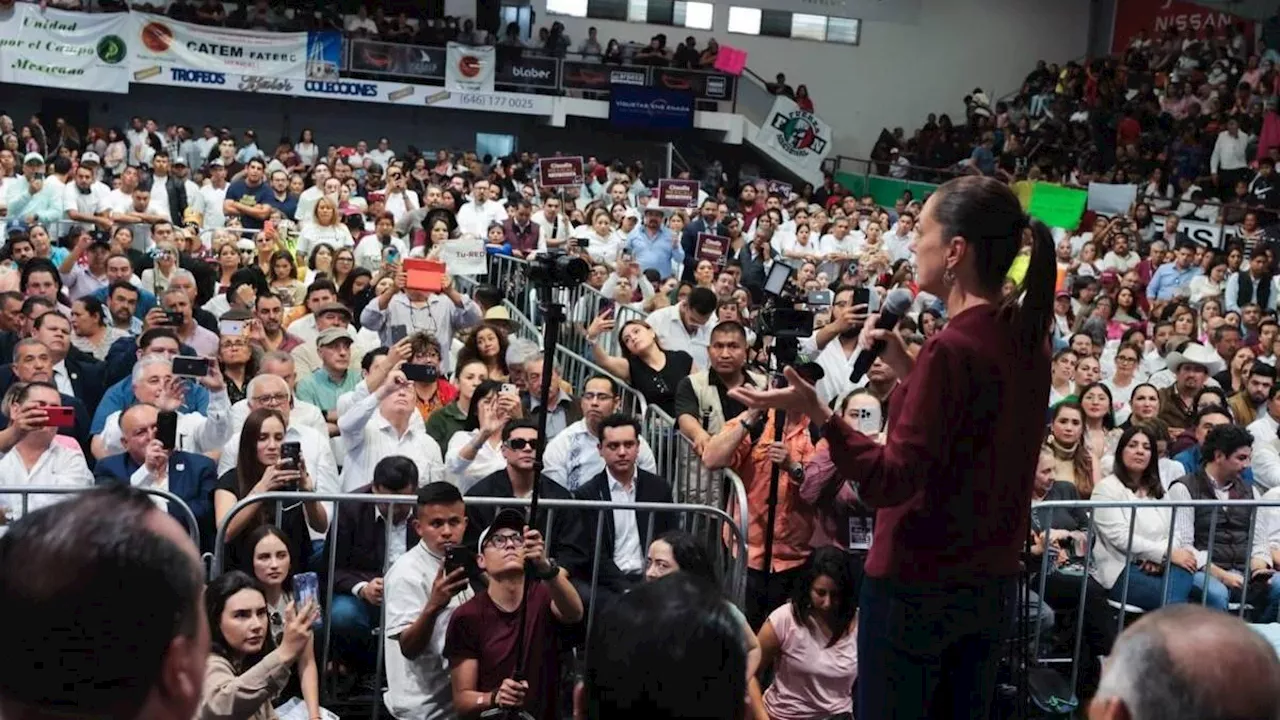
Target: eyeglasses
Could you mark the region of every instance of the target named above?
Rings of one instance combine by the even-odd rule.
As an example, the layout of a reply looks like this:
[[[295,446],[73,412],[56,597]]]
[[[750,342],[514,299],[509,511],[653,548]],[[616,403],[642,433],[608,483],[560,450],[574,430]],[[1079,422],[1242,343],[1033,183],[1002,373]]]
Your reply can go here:
[[[263,405],[271,405],[282,404],[288,401],[290,396],[285,393],[275,393],[273,394],[269,394],[259,395],[252,399],[256,402]]]
[[[1116,363],[1136,363],[1138,358],[1129,356],[1116,356]]]
[[[221,345],[225,348],[244,348],[248,347],[247,341],[241,340],[223,340]]]
[[[537,440],[530,440],[522,438],[513,438],[506,441],[505,443],[508,448],[514,451],[523,451],[527,449],[533,450]]]
[[[523,538],[520,534],[514,533],[493,534],[486,538],[485,547],[492,546],[500,549],[517,548],[523,543]]]

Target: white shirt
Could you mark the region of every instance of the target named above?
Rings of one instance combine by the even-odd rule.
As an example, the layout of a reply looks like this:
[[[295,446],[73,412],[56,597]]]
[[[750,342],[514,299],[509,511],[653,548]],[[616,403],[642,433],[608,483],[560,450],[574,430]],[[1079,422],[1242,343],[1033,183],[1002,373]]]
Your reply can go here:
[[[304,227],[315,223],[314,212],[315,206],[318,201],[323,195],[323,190],[317,186],[313,186],[306,189],[300,194],[295,214],[295,219]]]
[[[464,494],[480,480],[495,472],[506,469],[507,463],[502,454],[501,445],[495,446],[487,440],[477,451],[473,460],[468,461],[460,456],[461,450],[474,439],[479,431],[457,431],[449,440],[445,456],[446,480],[458,486]]]
[[[0,457],[0,478],[5,486],[52,486],[89,487],[94,484],[94,478],[88,467],[83,454],[66,446],[55,439],[51,439],[50,444],[31,467],[27,468],[16,448]],[[16,494],[0,495],[0,509],[4,510],[8,523],[11,524],[22,516],[23,497]],[[27,510],[36,510],[67,499],[66,495],[37,494],[28,496]]]
[[[1112,270],[1119,274],[1123,274],[1134,268],[1142,261],[1138,253],[1131,251],[1123,257],[1112,251],[1106,254],[1099,265],[1103,271]]]
[[[586,224],[572,230],[570,234],[570,238],[586,238],[588,242],[587,253],[595,262],[605,263],[611,266],[616,263],[618,254],[625,246],[625,238],[616,230],[610,232],[607,237],[602,239],[594,233],[593,229]]]
[[[1195,555],[1198,569],[1203,569],[1208,561],[1207,543],[1205,549],[1197,548],[1195,544],[1195,512],[1188,508],[1182,508],[1174,522],[1174,548],[1191,550]],[[1176,483],[1168,489],[1168,500],[1178,502],[1184,502],[1193,500],[1186,484]],[[1271,554],[1266,551],[1267,539],[1264,533],[1255,531],[1259,528],[1255,527],[1253,546],[1249,556],[1260,555],[1267,557]],[[1209,476],[1215,499],[1224,501],[1229,500],[1229,489],[1219,487],[1214,479]],[[1258,498],[1257,486],[1250,488],[1252,498]]]
[[[199,188],[199,195],[204,207],[204,211],[202,227],[206,229],[220,229],[226,227],[226,219],[223,209],[226,193],[229,186],[225,184],[220,188],[215,187],[210,183]]]
[[[1264,409],[1247,428],[1254,438],[1252,449],[1252,469],[1255,484],[1265,490],[1280,487],[1280,440],[1277,436],[1277,429],[1280,424]]]
[[[377,36],[378,32],[377,26],[374,20],[370,17],[360,18],[357,16],[349,16],[346,21],[346,31],[353,34],[361,30],[365,31],[371,36]]]
[[[818,352],[815,334],[800,342],[800,352],[807,355],[823,369],[824,377],[818,382],[816,389],[821,399],[825,404],[842,397],[853,390],[857,385],[850,380],[855,362],[861,351],[856,346],[853,352],[846,355],[839,337],[834,338]]]
[[[416,192],[407,189],[402,192],[387,194],[384,206],[386,211],[391,213],[397,222],[406,214],[420,208],[419,199]]]
[[[323,226],[313,223],[302,227],[297,243],[297,252],[299,256],[308,255],[313,247],[319,244],[327,244],[335,251],[342,248],[354,246],[354,240],[348,227],[340,222],[329,226]]]
[[[683,351],[690,354],[695,365],[704,368],[709,367],[709,357],[708,352],[711,333],[717,323],[714,317],[690,335],[679,315],[680,305],[676,304],[652,312],[646,320],[659,339],[664,350],[669,351]]]
[[[459,232],[480,237],[486,237],[489,225],[494,222],[504,222],[508,217],[506,208],[500,203],[496,201],[487,201],[478,204],[473,201],[465,204],[459,209],[456,215]]]
[[[64,213],[73,211],[86,215],[94,215],[106,209],[106,201],[112,190],[102,182],[92,182],[88,193],[82,193],[77,185],[73,182],[66,184],[63,190],[63,201]],[[80,227],[91,228],[90,223],[76,223]]]
[[[389,149],[385,150],[375,149],[368,152],[366,157],[381,166],[385,170],[390,162],[395,158],[395,152]]]
[[[571,230],[568,222],[563,212],[558,213],[554,223],[548,220],[543,210],[539,210],[531,214],[531,220],[539,229],[539,239],[538,250],[543,253],[549,248],[549,240],[555,238],[562,246],[571,236]]]
[[[1130,552],[1132,562],[1149,561],[1161,564],[1165,559],[1171,527],[1171,509],[1167,507],[1155,507],[1124,486],[1115,475],[1107,475],[1095,488],[1091,499],[1104,502],[1136,503],[1135,508],[1121,507],[1108,507],[1095,509],[1094,518],[1098,540],[1093,549],[1094,566],[1093,575],[1104,588],[1111,589],[1129,563],[1126,552]]]
[[[1280,506],[1272,506],[1259,508],[1255,530],[1256,535],[1261,537],[1265,542],[1264,550],[1268,566],[1274,567],[1271,557],[1271,553],[1280,549]],[[1280,499],[1280,488],[1273,488],[1262,495],[1262,499],[1274,503]]]
[[[614,524],[614,545],[613,560],[619,571],[628,574],[644,572],[645,560],[635,511],[627,509],[621,510],[616,509],[612,511]],[[606,471],[611,500],[615,503],[636,503],[636,489],[634,477],[629,487],[625,487],[610,472]]]
[[[443,457],[437,442],[411,421],[403,435],[397,436],[395,429],[379,411],[380,400],[377,393],[370,393],[365,382],[360,382],[355,391],[356,402],[348,411],[340,416],[338,425],[347,450],[347,457],[341,476],[342,491],[349,492],[368,483],[378,462],[387,456],[400,455],[411,459],[419,469],[420,486],[443,478]]]
[[[364,268],[376,273],[380,270],[383,262],[384,245],[376,234],[366,235],[356,246],[355,253],[355,265]],[[401,258],[409,257],[409,248],[404,240],[393,236],[390,241],[390,246],[397,248]]]
[[[209,394],[207,416],[196,413],[178,413],[177,426],[177,444],[179,450],[196,454],[207,454],[221,450],[235,429],[231,423],[230,403],[227,393],[223,391]],[[107,454],[123,453],[122,434],[119,423],[121,412],[117,411],[109,415],[101,435]]]
[[[60,392],[67,395],[75,396],[74,387],[65,364],[65,360],[57,362],[53,367],[53,379],[55,384]]]
[[[1229,171],[1248,168],[1247,147],[1253,136],[1238,130],[1234,138],[1228,130],[1220,132],[1211,155],[1210,164],[1211,172],[1216,173],[1220,170]]]
[[[545,449],[543,475],[570,491],[574,492],[605,470],[606,466],[598,448],[599,439],[590,432],[585,419],[572,423],[548,442]],[[657,473],[656,459],[647,441],[642,435],[636,463],[637,468],[652,473]]]
[[[426,605],[433,585],[443,563],[443,558],[429,550],[424,542],[420,542],[395,561],[385,576],[385,652],[388,689],[383,699],[392,716],[399,720],[450,720],[456,716],[452,704],[451,683],[447,661],[443,656],[444,641],[452,612],[475,595],[469,586],[454,596],[437,618],[426,648],[414,659],[405,658],[398,643],[401,634],[415,622]]]

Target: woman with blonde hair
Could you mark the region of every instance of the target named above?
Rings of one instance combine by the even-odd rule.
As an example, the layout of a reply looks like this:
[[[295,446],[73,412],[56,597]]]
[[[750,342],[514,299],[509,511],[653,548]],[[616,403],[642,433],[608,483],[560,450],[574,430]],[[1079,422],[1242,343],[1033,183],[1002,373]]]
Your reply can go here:
[[[304,226],[298,240],[297,251],[300,255],[307,256],[314,245],[324,243],[336,248],[353,247],[354,241],[349,228],[342,223],[337,204],[326,195],[317,200],[313,213],[313,221]]]
[[[1098,480],[1098,466],[1084,441],[1085,423],[1085,414],[1081,404],[1069,399],[1059,403],[1053,408],[1049,429],[1044,444],[1052,451],[1055,461],[1055,479],[1073,484],[1083,499],[1089,498]]]

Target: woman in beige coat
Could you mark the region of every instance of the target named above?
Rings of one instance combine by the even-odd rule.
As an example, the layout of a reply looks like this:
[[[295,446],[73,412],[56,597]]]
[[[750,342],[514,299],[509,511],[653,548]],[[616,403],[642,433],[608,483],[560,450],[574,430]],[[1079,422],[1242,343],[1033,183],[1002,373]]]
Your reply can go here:
[[[289,680],[291,668],[299,655],[308,645],[312,635],[312,626],[318,615],[318,609],[312,601],[298,610],[291,603],[286,607],[284,636],[278,647],[263,656],[262,652],[267,642],[269,625],[265,595],[256,581],[243,572],[233,571],[222,575],[207,586],[205,600],[211,636],[211,651],[206,668],[202,705],[198,716],[200,720],[274,720],[278,717],[270,702]]]

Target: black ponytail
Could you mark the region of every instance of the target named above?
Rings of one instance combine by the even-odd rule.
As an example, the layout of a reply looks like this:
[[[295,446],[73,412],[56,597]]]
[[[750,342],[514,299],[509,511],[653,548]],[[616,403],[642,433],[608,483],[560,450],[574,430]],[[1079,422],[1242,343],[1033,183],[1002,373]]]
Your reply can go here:
[[[1031,234],[1032,251],[1029,263],[1018,293],[1013,293],[1007,302],[1014,303],[1018,295],[1022,296],[1017,320],[1024,338],[1038,346],[1043,343],[1048,335],[1053,317],[1054,298],[1057,281],[1057,271],[1056,254],[1052,235],[1048,227],[1040,220],[1028,218],[1028,228]]]

